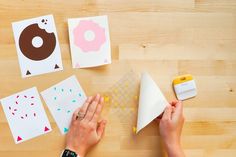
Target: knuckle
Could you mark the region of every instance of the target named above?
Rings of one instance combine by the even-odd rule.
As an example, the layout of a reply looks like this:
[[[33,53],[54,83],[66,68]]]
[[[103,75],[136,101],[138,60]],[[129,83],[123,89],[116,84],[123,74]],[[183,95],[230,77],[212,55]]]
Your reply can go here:
[[[80,109],[79,112],[85,113],[83,112],[85,112],[85,108],[84,107]]]
[[[166,123],[170,120],[168,118],[164,117],[163,117],[161,121],[164,121],[162,122]]]
[[[88,109],[87,112],[88,115],[92,114],[92,110],[90,109]]]
[[[95,125],[94,125],[91,123],[89,123],[88,126],[90,131],[94,131],[95,129]]]
[[[79,125],[79,127],[85,129],[86,127],[86,122],[85,124],[82,120]]]
[[[87,112],[86,116],[89,117],[93,116],[92,115],[92,112]]]
[[[162,123],[164,123],[166,125],[170,125],[171,123],[171,122],[168,118],[164,118],[162,121]]]
[[[71,125],[73,126],[77,125],[77,122],[76,121],[72,121]]]
[[[94,118],[97,118],[99,114],[98,113],[94,113]]]
[[[171,120],[167,119],[166,122],[167,125],[171,125]]]

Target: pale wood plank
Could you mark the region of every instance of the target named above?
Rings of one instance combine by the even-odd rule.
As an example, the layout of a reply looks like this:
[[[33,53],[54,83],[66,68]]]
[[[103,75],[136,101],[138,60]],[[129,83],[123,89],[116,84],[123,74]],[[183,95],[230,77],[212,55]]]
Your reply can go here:
[[[201,40],[194,42],[191,41],[172,43],[146,44],[127,44],[119,45],[119,59],[122,60],[194,60],[230,60],[235,60],[236,58],[236,44],[235,46],[236,40],[221,40],[211,41]]]

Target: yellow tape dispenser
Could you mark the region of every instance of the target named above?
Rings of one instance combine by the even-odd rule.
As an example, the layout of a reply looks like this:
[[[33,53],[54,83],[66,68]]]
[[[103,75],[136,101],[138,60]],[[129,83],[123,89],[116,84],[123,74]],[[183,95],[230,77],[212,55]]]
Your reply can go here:
[[[195,82],[192,75],[188,74],[180,76],[179,76],[174,79],[173,81],[173,85],[177,99],[180,100],[185,100],[196,96],[197,95],[197,91]]]

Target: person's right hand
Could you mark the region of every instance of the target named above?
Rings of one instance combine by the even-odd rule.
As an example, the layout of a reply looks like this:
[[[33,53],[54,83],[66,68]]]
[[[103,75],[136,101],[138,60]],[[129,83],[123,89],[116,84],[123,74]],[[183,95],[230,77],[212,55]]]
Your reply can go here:
[[[183,151],[181,147],[181,135],[184,122],[183,110],[183,106],[181,101],[172,101],[166,108],[160,121],[159,128],[161,137],[163,141],[165,147],[167,151],[168,156],[171,157],[184,157],[184,155]]]

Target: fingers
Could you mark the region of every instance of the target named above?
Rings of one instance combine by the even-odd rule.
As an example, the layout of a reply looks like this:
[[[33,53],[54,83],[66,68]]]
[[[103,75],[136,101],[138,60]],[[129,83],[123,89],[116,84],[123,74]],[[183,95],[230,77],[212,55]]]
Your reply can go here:
[[[176,104],[180,101],[174,100],[171,102],[170,101],[170,105],[174,107],[176,107]]]
[[[164,111],[155,119],[160,119],[158,120],[162,119],[162,117],[164,113]]]
[[[165,110],[162,117],[163,120],[171,120],[172,108],[172,107],[168,105]]]
[[[77,108],[74,112],[72,118],[73,121],[77,120],[77,116],[79,111],[80,111],[80,108]]]
[[[81,108],[80,112],[86,114],[87,111],[90,103],[91,103],[94,98],[95,97],[92,96],[88,97],[86,101],[82,107]]]
[[[91,122],[97,123],[97,122],[102,111],[104,99],[105,98],[101,97],[98,104],[95,112],[92,118]]]
[[[175,105],[175,112],[173,113],[173,117],[176,118],[177,118],[181,116],[183,116],[183,106],[181,101],[178,101]]]
[[[80,113],[85,115],[87,111],[87,109],[90,103],[92,102],[93,98],[91,95],[90,97],[88,97],[83,106],[79,108],[77,108],[74,112],[72,119],[75,120],[77,120],[78,112],[82,112]]]
[[[105,132],[105,129],[107,121],[106,120],[102,120],[99,124],[98,122],[97,133],[99,140],[102,138]]]
[[[98,93],[95,98],[94,98],[92,102],[90,102],[90,104],[87,110],[87,112],[84,118],[85,121],[91,121],[91,119],[92,119],[95,112],[98,104],[100,100],[100,96]]]
[[[154,120],[158,123],[160,123],[160,120],[162,119],[157,118]]]

